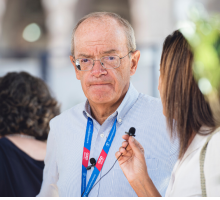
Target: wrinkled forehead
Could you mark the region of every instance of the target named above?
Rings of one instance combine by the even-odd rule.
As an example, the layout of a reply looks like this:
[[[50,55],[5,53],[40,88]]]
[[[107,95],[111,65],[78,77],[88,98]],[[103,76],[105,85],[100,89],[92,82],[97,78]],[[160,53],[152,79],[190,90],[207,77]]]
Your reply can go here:
[[[88,19],[82,22],[77,29],[74,36],[74,50],[76,55],[79,50],[80,52],[81,50],[90,48],[91,49],[111,49],[118,49],[119,51],[123,51],[123,49],[127,49],[127,41],[125,31],[123,27],[114,19],[105,17],[106,18],[94,18]]]

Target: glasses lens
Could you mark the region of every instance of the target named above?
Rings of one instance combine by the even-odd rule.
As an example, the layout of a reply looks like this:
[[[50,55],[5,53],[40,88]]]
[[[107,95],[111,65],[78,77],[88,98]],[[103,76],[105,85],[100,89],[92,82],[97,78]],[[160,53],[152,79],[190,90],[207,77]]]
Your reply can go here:
[[[87,71],[91,69],[92,69],[93,64],[93,60],[88,58],[80,58],[76,60],[76,66],[78,69],[79,70],[83,71]]]
[[[120,58],[117,56],[106,56],[101,58],[101,64],[102,62],[104,66],[102,67],[105,67],[107,69],[115,68],[119,67],[120,63]]]

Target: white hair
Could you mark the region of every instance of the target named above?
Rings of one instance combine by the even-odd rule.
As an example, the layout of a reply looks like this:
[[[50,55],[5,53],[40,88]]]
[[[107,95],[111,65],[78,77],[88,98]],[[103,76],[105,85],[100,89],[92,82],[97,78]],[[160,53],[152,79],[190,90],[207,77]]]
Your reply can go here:
[[[124,19],[120,16],[117,14],[110,12],[93,12],[95,13],[91,13],[85,16],[81,19],[79,21],[74,28],[72,33],[71,48],[71,53],[74,57],[74,36],[77,29],[82,22],[89,18],[97,18],[110,17],[114,19],[118,22],[118,24],[124,28],[127,40],[127,45],[129,52],[132,51],[132,52],[136,50],[136,43],[134,33],[134,31],[132,27],[128,21]]]

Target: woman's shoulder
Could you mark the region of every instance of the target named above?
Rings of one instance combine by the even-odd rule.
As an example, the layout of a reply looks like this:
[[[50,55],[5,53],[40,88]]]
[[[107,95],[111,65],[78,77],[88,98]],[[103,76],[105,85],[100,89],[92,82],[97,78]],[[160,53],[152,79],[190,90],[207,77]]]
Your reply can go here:
[[[13,149],[13,145],[11,143],[7,138],[3,137],[1,137],[0,140],[0,151],[1,153],[7,151],[11,149]]]
[[[212,136],[209,142],[208,142],[206,154],[206,157],[209,161],[211,158],[213,163],[214,162],[213,158],[214,159],[220,164],[220,158],[219,160],[220,150],[220,127],[216,129],[214,135],[212,135]]]
[[[16,147],[6,138],[5,137],[1,137],[0,140],[0,163],[5,163],[3,164],[7,163],[7,162],[9,158],[13,158],[14,156],[14,152],[16,151]],[[0,172],[1,170],[3,166],[3,165],[0,164]]]
[[[4,154],[4,157],[16,157],[17,160],[18,155],[21,157],[28,159],[36,160],[38,163],[39,161],[43,162],[46,152],[46,143],[44,142],[33,139],[33,140],[28,138],[12,137],[8,136],[6,137],[2,137],[0,140],[0,150],[3,157]]]
[[[212,151],[220,150],[220,127],[216,129],[215,132],[215,133],[211,138],[208,144],[207,150]],[[219,151],[218,152],[219,154]]]
[[[218,128],[215,132],[215,133],[210,140],[207,147],[207,151],[205,157],[205,161],[204,170],[205,174],[206,186],[207,196],[220,196],[220,169],[219,171],[220,161],[219,157],[220,153],[220,128]]]

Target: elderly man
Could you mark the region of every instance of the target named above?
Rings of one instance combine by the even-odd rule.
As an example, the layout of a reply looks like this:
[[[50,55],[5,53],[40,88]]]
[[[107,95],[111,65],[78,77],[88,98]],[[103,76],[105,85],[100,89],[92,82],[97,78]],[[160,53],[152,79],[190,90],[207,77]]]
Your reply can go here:
[[[91,14],[86,16],[78,22],[73,32],[72,43],[72,55],[70,59],[75,69],[77,79],[81,81],[82,88],[87,99],[87,101],[73,107],[51,121],[43,179],[43,182],[39,196],[102,196],[137,196],[131,187],[115,159],[115,153],[121,145],[123,140],[122,135],[132,127],[136,127],[136,136],[145,149],[145,157],[148,168],[148,172],[152,180],[160,193],[164,195],[166,189],[168,184],[173,166],[177,158],[177,147],[169,142],[169,137],[166,131],[166,125],[162,110],[161,100],[139,93],[130,82],[130,77],[135,74],[140,56],[140,52],[136,48],[133,29],[128,22],[116,14],[112,13],[101,12]]]

